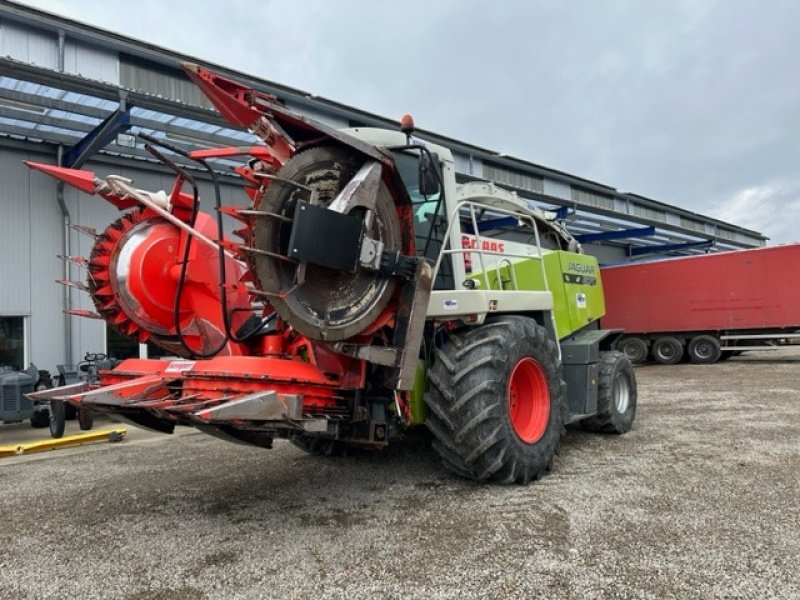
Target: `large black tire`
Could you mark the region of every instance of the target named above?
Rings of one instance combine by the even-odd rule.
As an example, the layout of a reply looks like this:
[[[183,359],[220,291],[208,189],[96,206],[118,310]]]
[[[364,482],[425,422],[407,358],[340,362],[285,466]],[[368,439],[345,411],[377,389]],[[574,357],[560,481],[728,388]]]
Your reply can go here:
[[[556,344],[534,320],[518,316],[504,316],[487,322],[482,326],[449,333],[442,347],[436,350],[434,363],[427,373],[429,385],[425,400],[430,410],[426,424],[434,437],[433,446],[448,469],[461,476],[475,480],[525,484],[542,476],[550,469],[564,428],[565,388]]]
[[[674,365],[681,361],[684,351],[683,344],[677,338],[670,336],[662,336],[655,340],[652,347],[652,356],[655,362],[664,365]]]
[[[721,357],[722,353],[719,340],[715,337],[710,335],[698,335],[691,339],[687,347],[688,356],[692,363],[699,364],[712,364],[718,361]]]
[[[60,438],[63,436],[65,429],[65,405],[64,401],[58,400],[51,400],[50,405],[50,415],[49,424],[51,436],[54,438]]]
[[[291,438],[290,442],[294,445],[309,454],[316,456],[344,456],[355,453],[355,448],[348,445],[340,441],[328,438],[301,434]]]
[[[648,354],[648,345],[644,339],[636,336],[622,338],[617,345],[617,349],[621,352],[626,355],[632,364],[641,364],[647,361]]]
[[[631,428],[635,418],[638,395],[635,374],[630,360],[620,352],[601,352],[598,382],[598,411],[597,415],[581,422],[582,427],[587,430],[607,433],[622,434],[628,432]]]
[[[92,429],[93,425],[93,414],[89,409],[81,408],[77,410],[77,417],[79,425],[80,430],[86,431]]]

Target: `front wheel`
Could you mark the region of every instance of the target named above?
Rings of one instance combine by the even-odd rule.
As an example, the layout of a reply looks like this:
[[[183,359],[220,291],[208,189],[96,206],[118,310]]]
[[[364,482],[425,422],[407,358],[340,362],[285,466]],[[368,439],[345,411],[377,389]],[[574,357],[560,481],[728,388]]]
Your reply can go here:
[[[581,422],[583,427],[591,431],[620,434],[627,433],[631,429],[635,416],[638,396],[634,370],[629,359],[620,352],[602,352],[600,356],[600,363],[598,381],[598,411],[597,415]]]
[[[428,372],[429,389],[425,399],[430,410],[426,423],[434,438],[433,446],[448,469],[467,478],[505,483],[527,483],[545,474],[550,468],[563,430],[564,384],[556,345],[544,328],[531,319],[518,316],[506,316],[489,321],[482,326],[449,333],[441,347],[436,350],[435,362]]]
[[[49,424],[51,436],[54,438],[60,438],[64,435],[65,427],[65,405],[64,401],[58,400],[51,400],[50,405],[50,419]]]

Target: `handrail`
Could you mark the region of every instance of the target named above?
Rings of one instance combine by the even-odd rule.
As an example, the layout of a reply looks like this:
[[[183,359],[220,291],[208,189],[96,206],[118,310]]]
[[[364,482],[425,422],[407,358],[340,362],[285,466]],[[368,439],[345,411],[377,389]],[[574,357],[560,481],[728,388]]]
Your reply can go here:
[[[509,271],[510,278],[510,282],[512,286],[512,290],[517,290],[516,276],[515,271],[511,262],[510,259],[503,257],[505,258],[500,259],[495,266],[498,283],[501,289],[505,289],[501,274],[501,266],[507,266]]]
[[[500,252],[488,250],[484,250],[476,216],[476,209],[487,209],[486,205],[467,200],[458,203],[448,218],[448,224],[439,254],[435,263],[433,276],[434,280],[438,274],[443,257],[447,255],[477,253],[485,290],[490,288],[484,256],[500,256],[504,257],[496,264],[496,270],[504,262],[508,263],[515,291],[517,288],[516,279],[510,258],[539,259],[545,291],[550,291],[545,271],[538,227],[534,218],[529,215],[502,208],[491,207],[492,212],[508,215],[530,224],[534,232],[536,254],[532,255],[515,252]],[[460,222],[460,213],[463,208],[468,209],[476,241],[477,248],[452,248],[451,239],[452,229],[456,222]],[[500,276],[498,271],[498,286],[502,288]]]

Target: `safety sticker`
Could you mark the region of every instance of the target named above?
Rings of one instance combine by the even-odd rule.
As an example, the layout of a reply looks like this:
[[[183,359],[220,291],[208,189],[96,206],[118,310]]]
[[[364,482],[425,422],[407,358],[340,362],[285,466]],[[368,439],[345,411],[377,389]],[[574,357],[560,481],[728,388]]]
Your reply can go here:
[[[586,294],[582,293],[577,293],[576,296],[576,301],[577,307],[581,309],[585,309],[587,307],[587,303]]]

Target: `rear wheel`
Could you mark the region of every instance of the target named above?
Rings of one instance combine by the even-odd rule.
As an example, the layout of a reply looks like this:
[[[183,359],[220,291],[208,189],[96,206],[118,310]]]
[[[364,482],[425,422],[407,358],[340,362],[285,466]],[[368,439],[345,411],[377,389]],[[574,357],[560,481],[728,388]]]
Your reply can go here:
[[[652,349],[652,354],[653,358],[658,364],[669,365],[677,364],[682,358],[684,349],[681,341],[674,337],[670,336],[664,336],[657,339],[654,343]]]
[[[601,356],[598,380],[598,414],[581,422],[584,428],[593,431],[620,434],[628,432],[631,428],[635,417],[637,402],[637,389],[634,371],[630,361],[622,352],[602,352]]]
[[[690,341],[687,349],[690,360],[696,364],[711,364],[716,362],[721,358],[722,352],[720,348],[719,340],[713,336],[709,335],[698,335]]]
[[[563,429],[564,385],[556,346],[544,329],[530,318],[508,316],[489,321],[483,326],[450,333],[441,348],[437,349],[435,362],[428,372],[429,389],[425,399],[430,409],[426,423],[434,437],[433,446],[448,469],[467,478],[508,483],[526,483],[541,476],[550,469]]]
[[[631,337],[625,337],[618,343],[617,347],[619,351],[626,355],[632,364],[640,364],[646,361],[648,353],[648,346],[644,339],[635,336]]]

